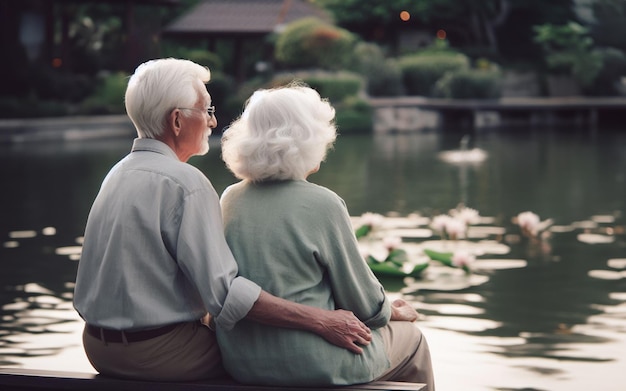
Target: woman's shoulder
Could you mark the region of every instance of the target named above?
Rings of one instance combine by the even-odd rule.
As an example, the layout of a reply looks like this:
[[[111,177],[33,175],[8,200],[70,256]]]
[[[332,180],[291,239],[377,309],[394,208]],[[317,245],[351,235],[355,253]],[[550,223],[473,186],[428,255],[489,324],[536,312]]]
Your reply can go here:
[[[241,181],[227,187],[222,194],[222,201],[231,201],[235,199],[264,197],[262,198],[266,200],[270,199],[275,203],[282,203],[285,207],[288,205],[304,205],[322,208],[329,211],[333,211],[341,208],[345,208],[345,203],[340,196],[330,189],[320,185],[306,181],[282,181],[258,183],[252,183],[248,181]]]
[[[346,205],[343,199],[336,193],[332,190],[326,187],[314,183],[303,181],[301,181],[296,184],[300,191],[294,192],[294,196],[299,198],[309,206],[316,210],[325,212],[329,214],[336,214],[341,213],[346,210]]]
[[[307,193],[317,197],[327,202],[331,201],[341,203],[343,203],[343,199],[336,193],[332,190],[328,188],[311,182],[305,181],[297,181],[296,184],[301,187],[301,190]]]

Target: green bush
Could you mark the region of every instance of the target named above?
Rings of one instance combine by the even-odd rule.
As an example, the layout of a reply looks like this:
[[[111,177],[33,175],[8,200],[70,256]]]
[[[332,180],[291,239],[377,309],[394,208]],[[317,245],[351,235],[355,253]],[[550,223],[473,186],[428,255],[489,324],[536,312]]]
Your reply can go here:
[[[432,96],[434,91],[434,87],[438,80],[448,72],[457,71],[464,69],[468,69],[470,62],[468,57],[459,53],[438,52],[434,53],[406,55],[399,59],[399,63],[402,73],[407,94],[412,95]]]
[[[356,41],[355,36],[346,30],[329,24],[317,18],[304,18],[289,24],[276,40],[275,56],[278,61],[289,68],[318,68],[330,70],[342,69],[349,62],[352,49]]]
[[[221,72],[212,72],[211,79],[207,86],[207,90],[211,96],[212,103],[216,108],[216,116],[218,120],[218,127],[215,132],[219,132],[226,126],[241,114],[243,107],[244,100],[238,98],[235,85],[233,78]]]
[[[79,102],[93,92],[93,78],[83,74],[77,74],[51,68],[42,67],[32,72],[32,91],[36,96],[42,100],[52,100],[68,102]]]
[[[402,81],[402,72],[396,60],[385,58],[383,51],[378,45],[370,43],[360,42],[355,48],[350,69],[362,75],[366,81],[366,91],[371,96],[398,96],[404,94],[404,87]]]
[[[317,90],[322,98],[329,99],[336,111],[336,123],[341,134],[360,132],[369,132],[373,128],[372,109],[367,101],[359,98],[362,90],[363,80],[359,75],[347,72],[330,73],[324,72],[301,72],[288,74],[279,74],[269,81],[251,80],[239,89],[237,96],[237,103],[233,99],[233,104],[238,104],[236,107],[241,111],[244,103],[256,89],[265,89],[288,85],[295,81],[299,81]]]
[[[355,96],[361,93],[364,82],[362,78],[357,74],[350,72],[328,72],[318,71],[306,72],[302,72],[277,74],[270,80],[262,84],[254,83],[239,89],[249,96],[258,88],[273,88],[287,85],[295,81],[300,81],[317,90],[321,97],[329,99],[333,103],[341,102],[351,96]]]
[[[223,71],[223,63],[220,57],[214,53],[206,50],[191,50],[187,53],[185,58],[201,65],[208,67],[212,72]]]
[[[162,49],[163,57],[170,57],[182,59],[187,59],[209,68],[211,72],[222,71],[223,69],[223,63],[221,58],[216,54],[210,51],[202,49],[193,49],[171,43],[164,43]]]
[[[373,114],[371,106],[364,100],[353,96],[348,98],[342,102],[335,105],[336,113],[336,118],[335,120],[338,131],[341,134],[368,133],[372,131],[373,127]]]
[[[59,101],[49,100],[41,100],[31,96],[26,98],[18,99],[7,97],[0,97],[0,118],[29,118],[62,116],[67,115],[67,105]]]
[[[463,69],[461,70],[447,73],[436,83],[435,90],[435,95],[441,97],[453,99],[492,99],[499,98],[501,94],[502,75],[498,70],[480,69]]]
[[[621,77],[626,76],[626,54],[622,51],[616,48],[604,48],[597,50],[602,59],[602,66],[594,82],[590,85],[585,87],[584,90],[585,95],[600,96],[614,96],[620,94],[618,87]]]
[[[124,98],[129,76],[126,73],[120,72],[114,73],[107,73],[100,76],[98,84],[94,93],[83,102],[79,110],[84,114],[125,114]]]
[[[356,74],[345,72],[340,73],[332,73],[327,74],[319,73],[302,77],[302,81],[319,92],[322,97],[329,99],[332,103],[340,102],[351,96],[355,96],[359,94],[363,87],[363,79]]]

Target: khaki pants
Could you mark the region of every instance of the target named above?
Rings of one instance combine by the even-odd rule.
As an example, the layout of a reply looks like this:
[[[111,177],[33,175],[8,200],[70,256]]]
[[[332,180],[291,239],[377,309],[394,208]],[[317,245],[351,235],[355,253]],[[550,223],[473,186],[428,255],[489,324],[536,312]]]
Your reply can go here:
[[[214,332],[197,322],[182,324],[169,333],[149,340],[129,343],[106,343],[83,331],[83,343],[88,359],[96,370],[103,375],[134,379],[169,381],[188,381],[228,376],[222,366],[221,357]],[[423,383],[427,384],[426,391],[434,391],[434,377],[428,344],[415,323],[391,321],[387,326],[380,329],[391,366],[387,372],[375,380],[401,381]]]
[[[375,380],[400,381],[422,383],[427,384],[426,391],[434,391],[435,389],[433,369],[428,345],[425,338],[415,323],[399,321],[391,321],[388,325],[382,328],[378,329],[381,333],[384,341],[387,354],[391,365],[390,370]]]
[[[83,331],[83,344],[89,361],[98,372],[104,375],[133,379],[164,381],[189,381],[227,376],[221,362],[221,356],[216,340],[215,333],[198,322],[191,322],[182,324],[169,333],[144,341],[126,343],[118,343],[104,342]]]

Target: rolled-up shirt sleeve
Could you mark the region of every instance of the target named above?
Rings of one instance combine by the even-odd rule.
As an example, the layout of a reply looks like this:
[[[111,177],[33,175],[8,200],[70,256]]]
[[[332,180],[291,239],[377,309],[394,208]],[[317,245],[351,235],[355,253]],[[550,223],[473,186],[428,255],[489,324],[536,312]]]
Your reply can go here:
[[[240,320],[245,317],[259,297],[261,289],[257,284],[242,277],[238,277],[238,267],[225,239],[218,195],[209,183],[207,189],[202,189],[187,196],[180,214],[181,221],[177,244],[178,263],[189,280],[193,281],[199,293],[206,310],[214,316],[217,324],[226,329],[230,329]]]
[[[245,317],[256,301],[261,293],[261,289],[258,285],[251,281],[242,277],[236,277],[231,284],[228,294],[224,303],[222,310],[215,320],[218,325],[226,330],[231,330],[236,323],[241,319]]]

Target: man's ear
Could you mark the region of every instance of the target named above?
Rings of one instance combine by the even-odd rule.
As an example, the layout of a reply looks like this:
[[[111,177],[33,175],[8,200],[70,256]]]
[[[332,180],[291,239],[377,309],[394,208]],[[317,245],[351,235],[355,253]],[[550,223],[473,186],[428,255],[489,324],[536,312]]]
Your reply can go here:
[[[179,109],[175,109],[171,111],[169,118],[169,124],[175,136],[179,135],[181,131],[181,113]]]

